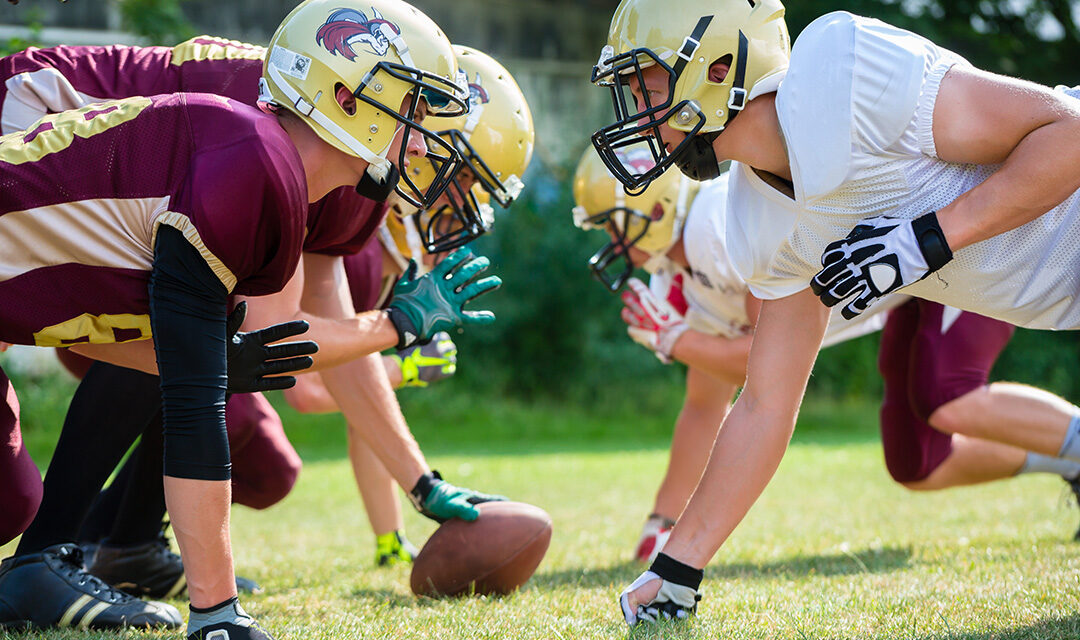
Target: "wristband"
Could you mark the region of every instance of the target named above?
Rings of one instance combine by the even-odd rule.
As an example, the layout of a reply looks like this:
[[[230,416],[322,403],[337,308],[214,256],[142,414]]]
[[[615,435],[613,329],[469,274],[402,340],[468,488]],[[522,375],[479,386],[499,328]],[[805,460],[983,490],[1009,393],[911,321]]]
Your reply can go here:
[[[703,569],[698,569],[685,564],[674,559],[664,553],[659,553],[649,569],[663,580],[682,586],[688,587],[697,592],[703,579],[704,575]]]
[[[912,220],[912,228],[921,252],[931,272],[938,270],[946,264],[954,257],[937,219],[936,212],[932,211]]]

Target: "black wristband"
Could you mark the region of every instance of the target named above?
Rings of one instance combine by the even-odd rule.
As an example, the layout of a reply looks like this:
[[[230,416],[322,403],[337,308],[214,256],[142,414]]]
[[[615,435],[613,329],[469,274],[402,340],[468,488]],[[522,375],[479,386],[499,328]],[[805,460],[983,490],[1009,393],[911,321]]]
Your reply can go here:
[[[410,490],[410,494],[423,505],[431,491],[438,482],[442,480],[441,474],[437,470],[433,470],[421,476],[414,487]]]
[[[678,561],[663,553],[659,553],[649,569],[664,580],[679,585],[698,590],[704,575],[703,569],[697,569]]]
[[[210,613],[227,606],[238,602],[238,596],[235,596],[218,604],[207,608],[200,608],[189,604],[190,611],[201,614]]]
[[[402,350],[417,343],[418,334],[415,326],[407,314],[395,307],[391,306],[387,310],[389,318],[398,333],[398,342],[395,346],[395,350]]]
[[[953,255],[937,219],[936,212],[932,211],[917,218],[912,221],[912,228],[915,235],[921,252],[931,272],[938,270],[953,259]]]

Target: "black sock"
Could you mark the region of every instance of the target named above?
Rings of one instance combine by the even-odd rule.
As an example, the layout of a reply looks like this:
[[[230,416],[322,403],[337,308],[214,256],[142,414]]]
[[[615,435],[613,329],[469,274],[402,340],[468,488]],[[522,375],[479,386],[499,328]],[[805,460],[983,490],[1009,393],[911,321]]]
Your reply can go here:
[[[79,531],[78,540],[80,544],[95,544],[99,543],[108,536],[116,519],[125,490],[129,483],[133,473],[133,460],[138,447],[122,466],[108,487],[101,491],[93,503]]]
[[[163,487],[163,429],[160,410],[155,418],[151,420],[129,462],[132,467],[132,476],[125,489],[105,544],[113,546],[128,546],[146,543],[158,537],[166,510]]]
[[[102,363],[95,363],[77,389],[69,409],[58,444],[44,480],[44,495],[36,517],[22,537],[16,553],[20,555],[38,552],[52,545],[75,541],[80,528],[91,505],[117,464],[160,406],[160,386],[155,376]]]

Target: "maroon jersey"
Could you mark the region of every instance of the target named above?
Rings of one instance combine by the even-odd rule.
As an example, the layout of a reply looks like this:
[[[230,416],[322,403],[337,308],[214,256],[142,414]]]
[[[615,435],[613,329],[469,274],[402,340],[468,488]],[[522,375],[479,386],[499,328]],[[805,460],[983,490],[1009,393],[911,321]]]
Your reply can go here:
[[[305,177],[300,157],[276,118],[244,104],[208,94],[172,94],[99,103],[43,118],[33,129],[0,137],[0,341],[53,347],[80,342],[113,342],[150,337],[147,286],[157,228],[163,224],[178,228],[201,254],[229,292],[245,295],[263,295],[279,291],[294,272],[301,251],[308,209]]]
[[[211,93],[256,106],[265,49],[258,46],[207,36],[199,36],[173,47],[89,46],[62,46],[45,49],[31,48],[0,60],[0,122],[5,133],[27,129],[43,115],[80,107],[98,101],[181,92]],[[361,197],[350,187],[342,187],[311,206],[304,251],[330,255],[345,255],[357,252],[374,233],[385,212],[385,206]]]
[[[360,312],[378,309],[387,301],[383,299],[388,297],[383,275],[383,250],[381,242],[373,240],[363,247],[360,252],[344,257],[344,264],[347,280],[354,306],[355,311]]]

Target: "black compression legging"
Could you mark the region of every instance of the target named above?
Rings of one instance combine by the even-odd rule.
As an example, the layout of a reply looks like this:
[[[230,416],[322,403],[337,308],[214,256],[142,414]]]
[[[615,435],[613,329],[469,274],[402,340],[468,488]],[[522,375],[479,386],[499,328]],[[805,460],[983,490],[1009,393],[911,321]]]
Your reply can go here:
[[[224,414],[227,381],[225,324],[227,291],[196,248],[177,230],[163,225],[159,228],[149,289],[151,321],[160,376],[160,399],[164,417],[165,447],[164,474],[175,477],[221,481],[230,479],[230,461]],[[147,423],[125,417],[138,398],[155,398],[156,392],[145,385],[157,385],[158,378],[131,371],[131,379],[139,387],[125,388],[118,394],[107,376],[91,376],[94,366],[77,391],[44,482],[44,495],[37,516],[20,541],[17,554],[32,553],[58,543],[75,541],[88,509],[113,470]],[[103,396],[112,400],[103,410],[98,404]]]

